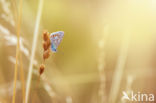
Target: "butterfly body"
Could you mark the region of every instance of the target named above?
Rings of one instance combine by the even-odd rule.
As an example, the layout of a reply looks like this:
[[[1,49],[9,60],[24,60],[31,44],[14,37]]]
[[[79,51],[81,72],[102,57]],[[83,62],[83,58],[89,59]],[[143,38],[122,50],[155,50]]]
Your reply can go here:
[[[55,32],[50,34],[51,48],[52,51],[55,52],[57,51],[57,47],[58,47],[64,35],[64,32],[62,31],[57,31],[59,32]]]

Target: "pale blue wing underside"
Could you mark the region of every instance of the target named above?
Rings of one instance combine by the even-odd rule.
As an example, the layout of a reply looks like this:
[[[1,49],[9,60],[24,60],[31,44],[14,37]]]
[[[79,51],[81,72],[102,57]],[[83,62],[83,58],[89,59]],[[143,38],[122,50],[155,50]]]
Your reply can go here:
[[[54,52],[56,52],[59,45],[64,35],[64,32],[62,31],[57,31],[59,32],[55,32],[50,34],[51,46],[51,50]]]

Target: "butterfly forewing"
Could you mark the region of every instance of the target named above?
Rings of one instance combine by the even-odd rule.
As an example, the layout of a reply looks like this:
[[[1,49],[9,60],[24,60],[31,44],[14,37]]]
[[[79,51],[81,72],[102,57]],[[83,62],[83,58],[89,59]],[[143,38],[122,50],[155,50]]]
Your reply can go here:
[[[54,53],[55,52],[57,51],[57,47],[58,47],[64,35],[64,32],[62,31],[57,31],[59,32],[55,32],[50,34],[51,45],[51,49]]]

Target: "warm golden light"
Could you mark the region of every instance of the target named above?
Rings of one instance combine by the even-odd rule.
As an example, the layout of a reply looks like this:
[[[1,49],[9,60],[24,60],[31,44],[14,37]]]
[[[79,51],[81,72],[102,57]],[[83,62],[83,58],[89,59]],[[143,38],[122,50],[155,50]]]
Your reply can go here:
[[[153,97],[156,93],[155,75],[156,59],[156,0],[14,0],[0,0],[0,103],[79,103],[119,103],[146,102],[150,103],[154,102]],[[63,31],[64,35],[61,40],[61,42],[57,48],[52,43],[51,39],[59,35],[48,37],[48,43],[42,37],[42,32],[47,31],[48,36],[49,34],[59,31]],[[52,44],[53,48],[53,52],[50,48]],[[39,68],[42,75],[39,76]],[[57,49],[55,54],[54,51],[54,49]],[[137,97],[133,97],[134,93]]]

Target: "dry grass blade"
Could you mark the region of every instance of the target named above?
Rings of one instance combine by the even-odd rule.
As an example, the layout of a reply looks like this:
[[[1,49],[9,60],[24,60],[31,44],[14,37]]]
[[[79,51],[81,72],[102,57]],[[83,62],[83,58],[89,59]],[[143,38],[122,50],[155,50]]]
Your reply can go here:
[[[109,32],[109,25],[105,25],[104,28],[104,32],[102,36],[99,41],[98,45],[99,49],[98,47],[99,52],[98,63],[99,80],[100,81],[98,93],[98,103],[105,103],[107,101],[106,98],[106,89],[105,91],[106,87],[106,75],[105,71],[106,65],[105,67],[106,62],[106,58],[105,57],[106,53],[105,48],[106,42],[108,38]]]
[[[19,53],[20,67],[20,77],[22,84],[21,82],[22,86],[22,95],[23,103],[25,103],[25,84],[24,73],[23,68],[22,55],[23,54]]]
[[[43,0],[40,0],[39,2],[38,13],[37,14],[35,27],[33,40],[32,49],[30,61],[28,75],[27,79],[26,92],[26,99],[25,97],[26,101],[25,99],[26,102],[24,103],[28,103],[29,95],[30,88],[32,75],[33,65],[34,57],[36,49],[37,38],[38,36],[38,32],[40,21],[41,16],[42,12]]]
[[[112,82],[112,86],[110,92],[109,99],[109,103],[115,103],[115,102],[117,98],[118,93],[120,86],[121,81],[124,68],[127,57],[127,56],[129,41],[130,37],[129,39],[130,34],[126,32],[124,35],[123,41],[122,44],[120,51],[119,58],[118,56],[117,64],[115,69],[114,76]]]
[[[18,70],[17,66],[18,68],[18,62],[19,54],[20,42],[19,38],[20,40],[20,31],[21,23],[22,9],[22,0],[20,0],[20,10],[19,15],[17,21],[17,40],[16,53],[16,60],[14,74],[14,83],[13,94],[12,103],[15,103],[16,93],[16,84],[17,78]]]

